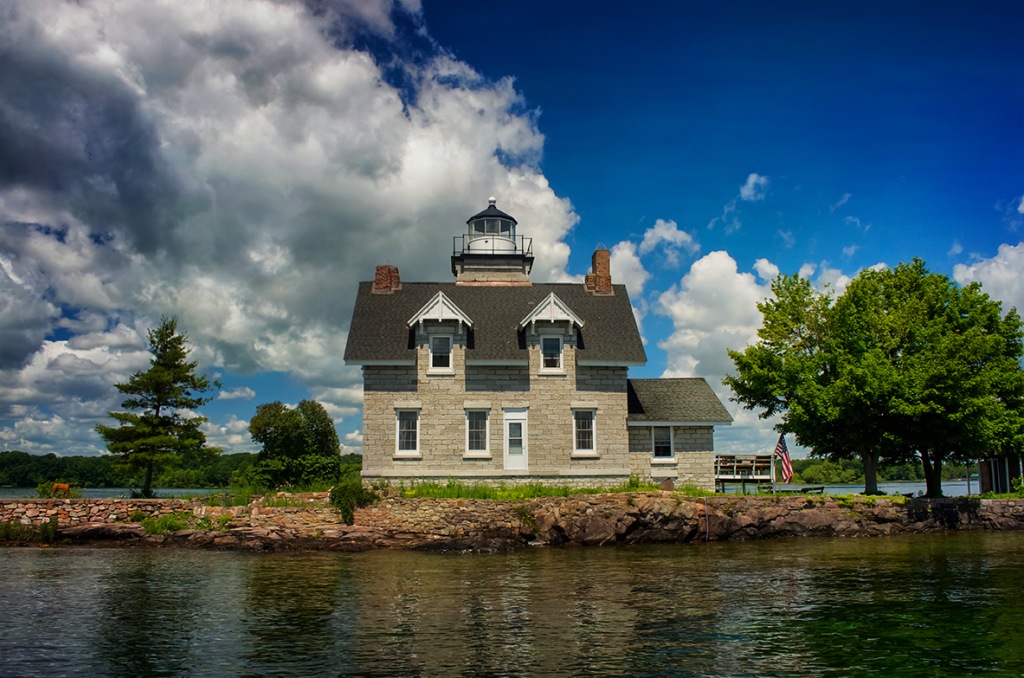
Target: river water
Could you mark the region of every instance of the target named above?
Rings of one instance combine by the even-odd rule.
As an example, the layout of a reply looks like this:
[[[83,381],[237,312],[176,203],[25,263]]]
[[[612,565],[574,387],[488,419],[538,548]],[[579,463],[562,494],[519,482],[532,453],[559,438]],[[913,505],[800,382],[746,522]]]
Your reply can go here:
[[[536,548],[512,554],[431,554],[403,552],[265,554],[168,550],[59,548],[0,548],[0,676],[621,676],[1015,676],[1024,670],[1024,533],[967,532],[870,539],[811,539],[587,549]]]

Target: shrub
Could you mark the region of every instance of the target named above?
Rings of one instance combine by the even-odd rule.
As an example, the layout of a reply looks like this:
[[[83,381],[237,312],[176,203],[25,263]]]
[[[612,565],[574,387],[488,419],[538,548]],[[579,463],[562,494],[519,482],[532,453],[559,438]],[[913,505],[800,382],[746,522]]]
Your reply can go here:
[[[56,538],[58,530],[58,522],[56,516],[52,516],[49,520],[39,524],[38,529],[38,536],[39,540],[46,543],[50,543]]]
[[[22,524],[18,522],[0,523],[0,541],[38,541],[49,543],[56,539],[58,528],[57,518],[54,516],[36,526]]]
[[[140,523],[144,521],[148,516],[144,511],[139,510],[135,510],[129,515],[128,520],[131,522],[136,522]]]
[[[536,532],[539,528],[529,507],[525,505],[516,505],[512,510],[520,519],[520,521],[531,529]]]
[[[34,530],[29,526],[16,522],[9,522],[7,523],[0,523],[0,541],[23,541],[31,539],[34,534]]]
[[[171,514],[161,516],[159,519],[147,518],[141,522],[147,534],[157,534],[162,535],[169,531],[176,531],[186,529],[187,525],[182,516]]]
[[[355,483],[345,483],[334,486],[330,492],[330,504],[341,513],[342,520],[349,525],[353,524],[355,508],[365,506],[380,500],[380,496],[372,490]]]

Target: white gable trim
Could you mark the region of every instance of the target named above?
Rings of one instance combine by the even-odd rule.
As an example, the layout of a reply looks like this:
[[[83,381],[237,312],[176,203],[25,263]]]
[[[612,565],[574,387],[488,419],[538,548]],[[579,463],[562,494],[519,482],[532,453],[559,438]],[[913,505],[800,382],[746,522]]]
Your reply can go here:
[[[406,323],[411,327],[418,323],[422,324],[428,320],[440,321],[455,320],[459,322],[458,331],[461,335],[463,323],[468,329],[473,326],[473,321],[442,292],[439,292]]]
[[[552,292],[532,311],[520,322],[519,327],[525,329],[527,325],[531,326],[531,332],[536,333],[535,323],[539,321],[553,322],[568,321],[580,328],[584,326],[584,321],[577,315],[560,299]]]

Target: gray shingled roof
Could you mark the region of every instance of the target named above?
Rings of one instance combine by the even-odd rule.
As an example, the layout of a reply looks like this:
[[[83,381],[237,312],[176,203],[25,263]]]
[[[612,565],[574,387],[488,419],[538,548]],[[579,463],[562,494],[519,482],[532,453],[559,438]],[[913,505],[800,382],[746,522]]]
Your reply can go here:
[[[627,385],[628,422],[654,422],[731,423],[733,419],[715,393],[703,378],[663,378],[659,379],[629,379]]]
[[[440,290],[475,322],[467,347],[467,360],[528,360],[524,337],[517,329],[517,324],[553,291],[586,323],[579,333],[578,360],[644,364],[646,356],[625,287],[614,285],[614,296],[598,296],[588,292],[582,284],[561,283],[537,284],[530,286],[458,286],[454,283],[402,283],[401,288],[390,294],[371,294],[373,282],[362,282],[354,308],[344,359],[351,362],[415,360],[415,352],[410,330],[405,324]]]

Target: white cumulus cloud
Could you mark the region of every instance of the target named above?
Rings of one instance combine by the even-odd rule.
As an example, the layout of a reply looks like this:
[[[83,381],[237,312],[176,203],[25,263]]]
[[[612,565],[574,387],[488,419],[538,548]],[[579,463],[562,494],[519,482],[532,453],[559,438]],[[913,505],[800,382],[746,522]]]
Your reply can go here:
[[[614,283],[626,285],[628,292],[632,298],[638,298],[642,295],[645,283],[652,276],[644,268],[642,263],[637,255],[637,248],[635,244],[629,241],[622,241],[613,246],[610,255],[610,266],[612,279]]]
[[[987,259],[983,259],[970,265],[958,264],[954,267],[954,279],[961,284],[980,282],[984,290],[991,298],[1001,301],[1005,313],[1011,306],[1024,311],[1024,241],[1015,246],[1007,244],[1000,245],[995,256]]]
[[[533,240],[535,280],[565,280],[569,249],[563,238],[578,221],[569,200],[557,197],[538,167],[545,139],[511,78],[490,82],[428,41],[418,16],[408,15],[419,30],[401,32],[392,18],[420,9],[417,1],[353,0],[314,4],[283,0],[93,0],[81,4],[54,0],[11,0],[0,23],[0,120],[18,144],[5,146],[0,192],[0,384],[0,421],[17,422],[0,430],[30,452],[48,451],[37,432],[48,426],[67,454],[96,452],[94,425],[117,399],[113,384],[149,362],[141,340],[163,315],[177,316],[202,370],[292,373],[317,398],[360,388],[361,376],[341,361],[356,283],[373,278],[375,264],[395,263],[405,280],[447,279],[451,239],[493,194]],[[352,416],[360,406],[348,397],[324,400],[332,415]],[[353,47],[353,36],[370,33],[378,43],[379,54]],[[72,332],[69,340],[48,339],[57,327]],[[425,40],[413,50],[398,49],[400,41]]]
[[[640,254],[645,255],[659,248],[665,255],[670,265],[674,266],[678,264],[678,249],[685,249],[689,254],[694,255],[700,251],[700,245],[691,234],[679,229],[675,221],[666,221],[659,218],[652,227],[646,230],[639,248]]]

